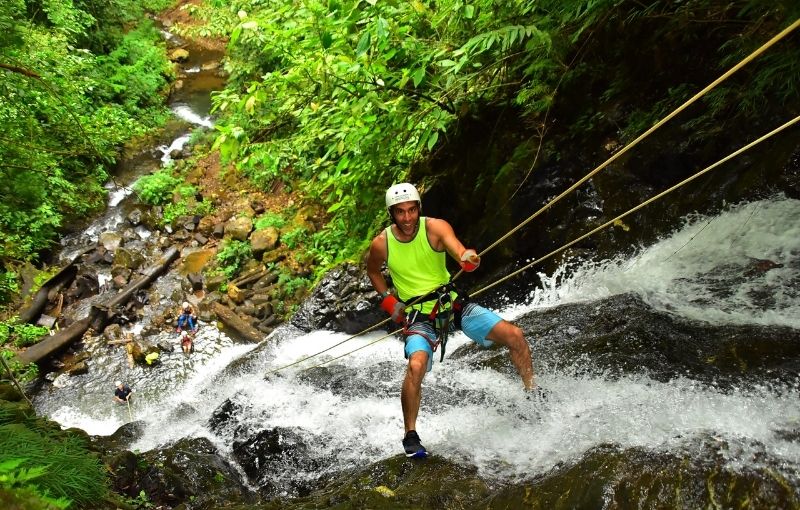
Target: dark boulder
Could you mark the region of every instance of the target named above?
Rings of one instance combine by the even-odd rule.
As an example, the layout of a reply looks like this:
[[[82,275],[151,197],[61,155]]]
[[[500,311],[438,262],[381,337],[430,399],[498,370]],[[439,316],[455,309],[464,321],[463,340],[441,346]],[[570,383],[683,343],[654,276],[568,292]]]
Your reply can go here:
[[[545,310],[528,313],[515,321],[523,330],[532,346],[535,365],[574,366],[576,371],[608,375],[644,374],[658,381],[669,381],[677,377],[688,377],[722,386],[741,385],[743,373],[753,385],[769,382],[793,382],[800,376],[800,331],[785,327],[749,325],[736,326],[732,325],[719,326],[687,319],[654,309],[636,295],[622,294],[591,302],[567,304]],[[511,375],[516,374],[504,349],[481,350],[468,343],[455,351],[450,356],[470,358],[476,367],[491,367]]]
[[[108,460],[113,477],[112,482],[116,491],[136,499],[143,491],[149,501],[156,506],[163,505],[170,507],[191,502],[192,508],[205,509],[219,508],[228,504],[250,504],[256,501],[256,496],[243,484],[237,471],[217,450],[207,438],[192,438],[181,440],[169,447],[153,450],[140,455],[126,450],[116,454]]]
[[[305,496],[317,487],[319,480],[308,473],[318,473],[325,464],[324,459],[315,458],[302,436],[294,430],[280,427],[276,427],[253,434],[248,431],[246,437],[240,440],[235,440],[232,447],[233,455],[251,481],[259,487],[262,496],[270,498],[282,495]]]
[[[303,330],[326,329],[352,334],[357,333],[385,319],[387,315],[378,308],[379,297],[373,288],[364,270],[350,263],[346,263],[330,271],[319,283],[292,318],[292,325]]]

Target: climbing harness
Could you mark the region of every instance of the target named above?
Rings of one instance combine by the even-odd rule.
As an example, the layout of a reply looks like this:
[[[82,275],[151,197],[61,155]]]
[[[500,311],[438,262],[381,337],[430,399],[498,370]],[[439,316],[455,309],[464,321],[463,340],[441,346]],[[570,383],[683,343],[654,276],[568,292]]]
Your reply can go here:
[[[410,300],[416,304],[435,301],[433,308],[430,313],[425,314],[415,308],[407,316],[402,331],[405,342],[410,335],[418,335],[424,338],[429,344],[434,354],[440,346],[440,363],[444,360],[447,342],[450,333],[455,329],[461,327],[462,314],[465,306],[469,300],[469,296],[467,292],[456,288],[455,284],[452,280],[430,293]],[[434,332],[434,338],[424,332],[411,329],[414,324],[419,322],[427,322],[432,328]],[[454,299],[453,294],[457,295]]]

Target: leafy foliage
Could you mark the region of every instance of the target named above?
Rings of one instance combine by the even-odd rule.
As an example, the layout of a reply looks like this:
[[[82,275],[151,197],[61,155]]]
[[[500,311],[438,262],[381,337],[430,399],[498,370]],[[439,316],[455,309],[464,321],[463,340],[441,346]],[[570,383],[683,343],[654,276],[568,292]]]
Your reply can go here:
[[[218,262],[227,278],[229,279],[237,275],[241,270],[244,264],[252,258],[252,251],[250,243],[245,241],[231,240],[224,242],[222,247],[218,252],[216,257]]]
[[[48,426],[37,419],[33,413],[27,421],[22,423],[17,422],[16,414],[0,407],[0,485],[10,489],[21,488],[28,489],[56,508],[65,508],[72,503],[87,507],[95,505],[109,493],[103,464],[86,449],[85,441],[70,433],[61,432],[57,426]]]
[[[0,193],[0,266],[12,260],[31,260],[50,246],[64,222],[83,217],[104,204],[106,192],[102,186],[119,147],[132,136],[141,135],[163,120],[165,114],[160,95],[172,71],[157,31],[151,22],[143,19],[142,3],[131,0],[113,0],[106,2],[56,0],[26,2],[14,0],[0,3],[0,120],[3,126],[0,142],[0,176],[4,183]],[[143,5],[164,6],[164,0],[151,1]],[[126,32],[134,19],[139,26]]]
[[[172,174],[172,169],[167,166],[160,169],[152,174],[146,175],[137,180],[134,186],[140,197],[144,202],[153,205],[162,205],[170,203],[177,187],[182,183],[182,179]]]
[[[37,343],[42,337],[48,333],[48,328],[25,323],[20,323],[16,316],[6,321],[0,322],[0,345],[11,343],[17,347],[25,347]]]
[[[17,280],[17,274],[12,271],[8,271],[0,270],[0,304],[10,300],[12,295],[19,291],[19,286]]]
[[[287,219],[283,216],[279,214],[273,213],[268,213],[263,216],[257,219],[254,226],[256,230],[261,230],[270,227],[274,227],[279,229],[283,227],[287,224]]]
[[[380,214],[382,192],[389,184],[406,179],[411,168],[427,165],[466,119],[489,106],[515,109],[530,125],[543,125],[554,108],[564,117],[563,128],[574,140],[596,130],[632,137],[682,100],[697,84],[680,84],[682,73],[713,75],[765,39],[765,21],[771,30],[798,16],[798,5],[787,0],[776,2],[706,0],[637,2],[618,0],[421,0],[406,1],[344,0],[235,0],[219,8],[212,1],[196,11],[201,18],[213,21],[213,34],[229,35],[228,87],[214,96],[218,135],[215,147],[258,185],[267,188],[278,179],[295,185],[326,205],[330,221],[309,243],[318,263],[324,266],[358,256],[384,217]],[[734,116],[758,108],[770,83],[780,82],[778,94],[786,101],[800,89],[800,60],[787,54],[794,50],[787,45],[754,72],[755,88],[735,87],[708,98],[708,108],[699,121],[701,129],[730,114],[731,105],[742,104]],[[629,49],[641,44],[659,50],[662,37],[696,39],[706,36],[709,20],[721,27],[708,42],[719,48],[720,59],[699,66],[695,55],[664,55],[660,70],[648,55],[656,97],[642,97],[641,89],[648,76],[634,63]],[[562,88],[570,88],[570,97],[587,98],[583,107],[558,100]],[[623,117],[609,115],[609,105],[620,105]]]
[[[0,350],[0,354],[5,360],[12,372],[12,375],[19,381],[24,383],[34,381],[39,375],[38,365],[32,362],[24,365],[16,358],[14,351],[7,349]],[[4,371],[0,371],[0,380],[10,380],[10,378],[7,379],[8,374]]]

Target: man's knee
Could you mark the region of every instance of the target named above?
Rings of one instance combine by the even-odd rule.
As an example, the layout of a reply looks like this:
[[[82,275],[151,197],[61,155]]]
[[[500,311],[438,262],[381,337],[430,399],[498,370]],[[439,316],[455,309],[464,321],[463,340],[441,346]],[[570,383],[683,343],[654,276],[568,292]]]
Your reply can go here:
[[[425,351],[418,351],[409,356],[408,367],[408,372],[412,377],[421,379],[424,375],[427,369],[427,362],[428,356]]]
[[[490,333],[489,339],[512,349],[517,349],[526,344],[523,331],[518,327],[504,320],[500,320]]]

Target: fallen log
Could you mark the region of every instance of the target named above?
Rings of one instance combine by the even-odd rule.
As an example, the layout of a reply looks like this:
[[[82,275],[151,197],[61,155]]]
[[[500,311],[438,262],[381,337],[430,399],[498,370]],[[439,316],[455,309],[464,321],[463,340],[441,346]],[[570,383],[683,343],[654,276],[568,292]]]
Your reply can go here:
[[[18,355],[18,359],[23,363],[37,362],[59,351],[74,341],[82,337],[86,330],[91,326],[99,335],[121,306],[140,289],[148,285],[179,256],[179,250],[174,247],[167,250],[157,263],[149,268],[138,280],[130,284],[111,299],[108,303],[93,305],[87,317],[78,321],[33,345]]]
[[[34,323],[39,317],[47,304],[49,292],[53,289],[67,285],[74,279],[77,274],[77,267],[74,263],[77,258],[60,270],[41,286],[33,298],[29,307],[19,313],[19,319],[21,323]]]
[[[249,283],[257,280],[268,274],[269,272],[267,269],[262,267],[254,269],[247,273],[234,280],[230,283],[238,287],[242,287]]]
[[[99,308],[103,308],[105,313],[96,316],[92,324],[93,329],[99,333],[101,333],[109,322],[129,299],[134,296],[137,291],[147,286],[154,280],[173,262],[179,257],[179,251],[176,247],[171,247],[159,258],[158,262],[146,270],[141,277],[132,282],[112,298],[109,302],[104,305],[95,305]]]
[[[246,341],[256,343],[262,341],[265,335],[254,328],[231,309],[219,303],[213,303],[213,310],[217,317],[222,323],[233,331],[235,335],[228,336],[237,336]]]
[[[62,349],[76,340],[81,338],[88,328],[92,320],[92,314],[90,311],[90,315],[83,319],[75,322],[69,326],[60,330],[54,334],[29,347],[24,351],[18,354],[17,358],[23,365],[32,362],[37,362],[45,358],[51,354]]]

